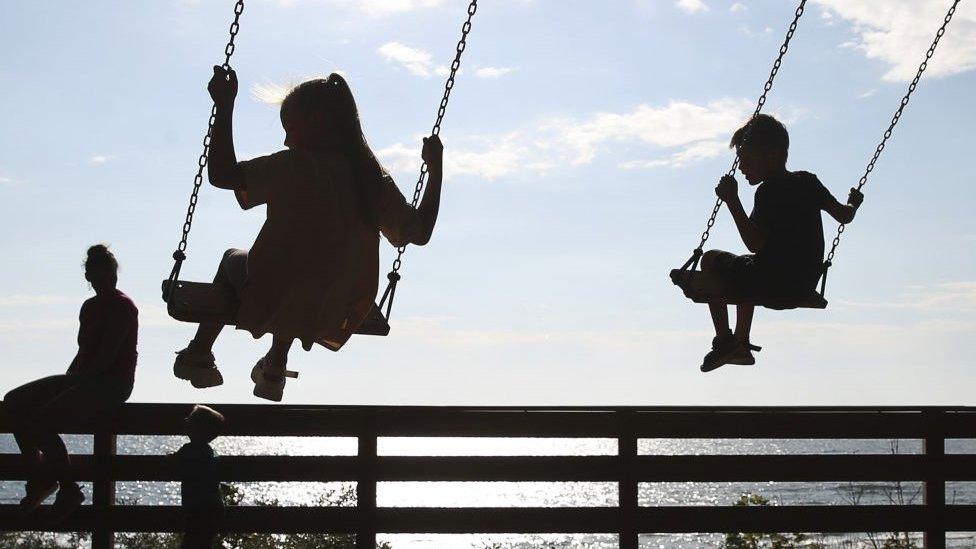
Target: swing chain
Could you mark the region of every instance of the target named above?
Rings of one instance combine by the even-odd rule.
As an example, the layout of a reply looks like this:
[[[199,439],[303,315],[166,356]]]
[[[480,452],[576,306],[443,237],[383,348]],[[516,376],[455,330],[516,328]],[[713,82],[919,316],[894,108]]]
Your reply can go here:
[[[750,120],[759,115],[767,100],[768,94],[772,88],[774,80],[778,73],[798,25],[799,20],[805,10],[806,0],[801,0],[795,11],[794,18],[790,24],[783,43],[779,49],[778,55],[773,64],[768,78]],[[704,250],[705,243],[710,238],[710,231],[713,227],[723,203],[722,199],[717,199],[701,237],[699,245],[695,249],[691,258],[685,264],[681,270],[686,270],[689,266],[693,270],[697,267]],[[731,167],[727,173],[728,176],[734,176],[740,160],[737,152],[736,156]],[[747,125],[743,141],[747,141],[751,125]]]
[[[217,107],[215,103],[211,108],[207,131],[203,140],[203,149],[198,159],[198,168],[193,180],[193,186],[182,230],[182,236],[177,249],[172,255],[175,262],[169,278],[169,283],[164,298],[168,300],[180,272],[182,263],[186,258],[185,252],[201,187],[203,182],[203,170],[207,166],[212,135],[217,113]],[[225,59],[222,66],[225,70],[230,70],[230,60],[236,48],[235,40],[240,28],[239,21],[244,9],[244,0],[237,0],[234,9],[234,18],[229,28],[229,39],[224,49]]]
[[[472,20],[477,10],[477,0],[471,0],[467,10],[467,17],[462,26],[460,38],[456,46],[456,50],[445,85],[444,92],[438,107],[436,119],[431,131],[431,135],[439,136],[443,120],[455,82],[456,76],[461,64],[461,57],[467,46],[467,39],[472,27]],[[388,286],[379,304],[381,310],[388,297],[390,301],[387,308],[386,316],[388,321],[396,285],[400,279],[399,271],[402,265],[402,258],[406,250],[406,245],[397,248],[397,255],[393,262],[391,271],[387,274]],[[423,161],[413,195],[411,205],[416,209],[420,201],[428,173],[428,165]]]
[[[917,71],[883,135],[873,154],[857,184],[856,190],[860,191],[865,185],[868,179],[901,117],[904,110],[908,104],[913,93],[917,87],[924,72],[933,56],[940,41],[944,35],[960,0],[954,0],[947,12],[943,21],[925,55],[924,59],[919,66]],[[845,231],[847,224],[840,224],[822,268],[822,276],[819,293],[823,296],[825,289],[827,272],[832,265],[836,250]]]

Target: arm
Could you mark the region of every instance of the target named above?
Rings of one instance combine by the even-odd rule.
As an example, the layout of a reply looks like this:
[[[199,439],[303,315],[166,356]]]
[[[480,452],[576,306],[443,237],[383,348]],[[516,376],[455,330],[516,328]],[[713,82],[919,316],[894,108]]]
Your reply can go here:
[[[207,87],[216,107],[215,119],[211,136],[208,166],[208,176],[210,184],[221,189],[237,190],[243,186],[243,179],[241,170],[237,162],[233,141],[232,124],[232,117],[238,85],[236,74],[233,70],[225,70],[219,66],[214,66],[214,74]]]
[[[843,224],[850,223],[855,218],[856,212],[863,201],[863,194],[855,188],[851,188],[847,204],[841,204],[837,201],[832,199],[825,209],[838,223]]]
[[[421,230],[410,242],[417,245],[424,245],[429,242],[437,219],[439,209],[443,176],[443,146],[438,136],[435,135],[424,139],[422,157],[428,167],[428,178],[423,197],[417,211],[421,221]]]
[[[758,226],[746,213],[737,194],[737,183],[734,177],[726,175],[722,177],[719,184],[716,188],[716,193],[718,197],[725,201],[734,220],[739,233],[745,245],[750,252],[756,253],[764,246],[769,235]]]

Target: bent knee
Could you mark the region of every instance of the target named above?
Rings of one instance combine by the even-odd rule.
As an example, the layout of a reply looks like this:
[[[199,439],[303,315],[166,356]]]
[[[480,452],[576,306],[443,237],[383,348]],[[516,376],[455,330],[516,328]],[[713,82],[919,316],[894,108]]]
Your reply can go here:
[[[701,267],[702,271],[708,272],[714,270],[715,263],[718,257],[723,253],[719,250],[708,250],[702,255],[701,262]]]

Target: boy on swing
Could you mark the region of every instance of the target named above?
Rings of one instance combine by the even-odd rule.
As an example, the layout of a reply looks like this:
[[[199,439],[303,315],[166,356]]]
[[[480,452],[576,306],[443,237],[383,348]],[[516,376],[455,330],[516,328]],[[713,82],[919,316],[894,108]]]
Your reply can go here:
[[[716,334],[700,368],[705,373],[726,364],[755,364],[752,351],[761,350],[749,341],[755,305],[737,305],[735,333],[729,327],[728,300],[761,301],[765,298],[787,298],[803,295],[813,290],[821,274],[824,249],[824,240],[821,211],[827,211],[839,224],[851,223],[864,195],[852,188],[846,205],[838,202],[813,173],[800,171],[792,172],[786,169],[789,144],[788,132],[781,122],[769,115],[760,114],[735,132],[729,145],[737,150],[740,161],[739,168],[750,185],[757,185],[752,213],[747,215],[737,193],[737,180],[732,176],[722,176],[715,194],[726,203],[742,239],[751,254],[737,255],[719,250],[709,250],[702,255],[701,264],[703,271],[721,279],[728,290],[727,300],[719,299],[708,304]]]

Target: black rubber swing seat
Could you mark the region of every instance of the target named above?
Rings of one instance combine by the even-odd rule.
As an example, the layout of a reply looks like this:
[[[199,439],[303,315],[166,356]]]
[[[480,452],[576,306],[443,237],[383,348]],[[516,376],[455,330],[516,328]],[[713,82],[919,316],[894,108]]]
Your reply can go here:
[[[785,297],[769,297],[757,300],[752,298],[746,299],[734,297],[722,280],[701,271],[673,269],[670,274],[673,283],[682,289],[685,296],[697,303],[707,303],[719,300],[735,305],[754,305],[776,310],[786,310],[799,308],[824,309],[828,306],[826,299],[816,291],[810,290],[807,294]]]
[[[181,281],[177,281],[173,292],[169,291],[170,280],[165,280],[162,285],[163,295],[169,297],[167,310],[169,315],[176,320],[193,323],[215,322],[225,325],[235,325],[239,303],[235,296],[226,288],[216,284]],[[375,303],[371,310],[355,333],[362,335],[387,336],[390,331],[390,325]]]

